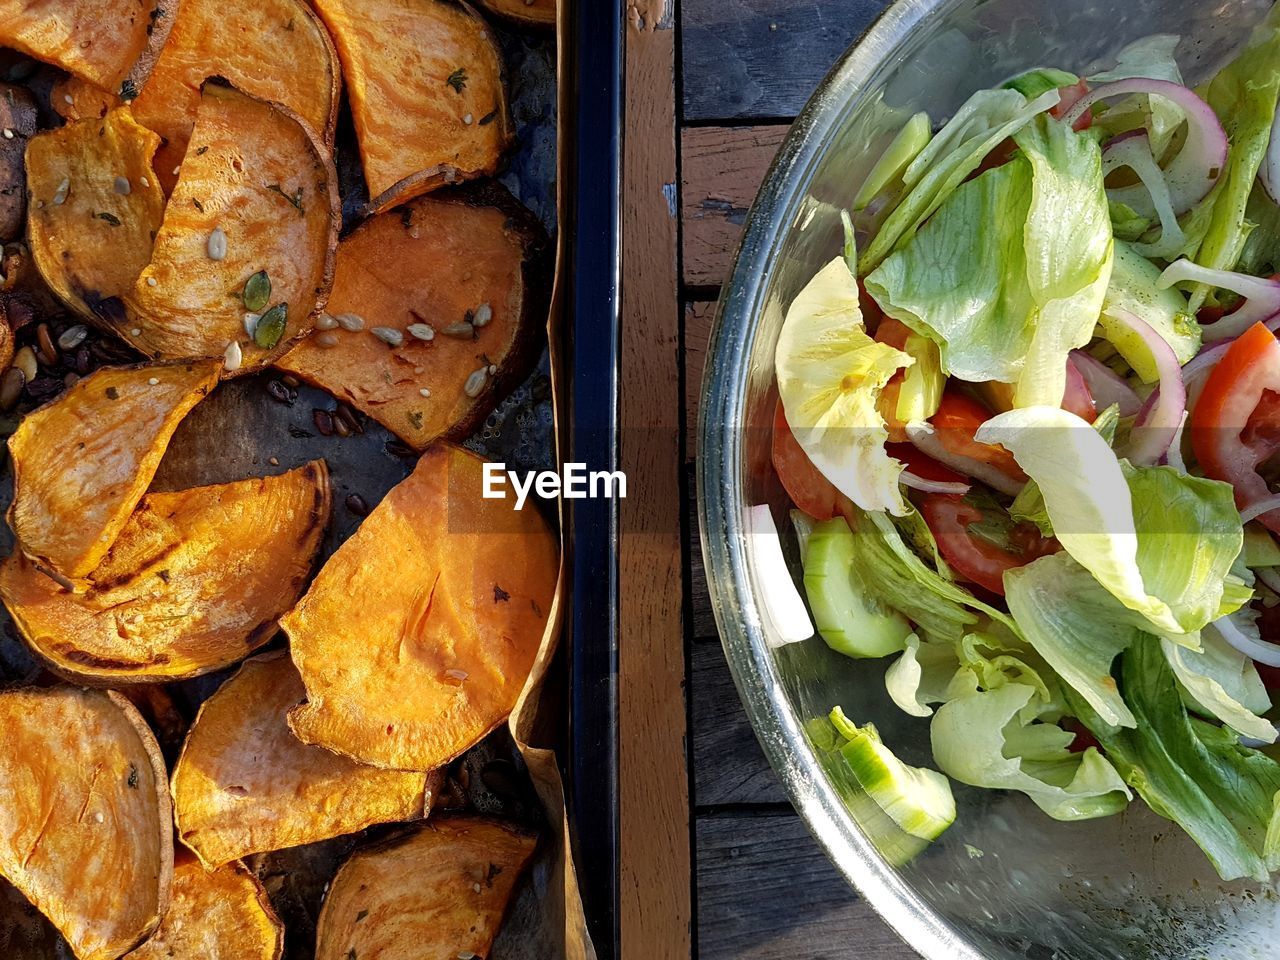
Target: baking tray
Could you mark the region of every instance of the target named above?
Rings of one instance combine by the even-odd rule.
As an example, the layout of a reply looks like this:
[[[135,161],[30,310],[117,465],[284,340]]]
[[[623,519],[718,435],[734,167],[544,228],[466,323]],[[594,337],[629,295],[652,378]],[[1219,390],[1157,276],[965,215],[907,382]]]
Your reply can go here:
[[[312,411],[333,409],[334,401],[327,393],[301,385],[287,403],[273,397],[267,386],[280,375],[270,371],[225,382],[181,423],[151,489],[176,489],[279,473],[321,457],[329,463],[334,509],[321,556],[326,559],[356,528],[362,518],[345,504],[355,494],[371,508],[411,471],[416,458],[379,425],[362,417],[364,431],[345,438],[320,435]],[[549,32],[515,30],[493,17],[488,20],[503,50],[516,143],[499,178],[553,235],[557,227],[557,69],[555,36]],[[248,858],[286,926],[285,960],[312,960],[315,924],[327,885],[341,863],[355,847],[403,829],[393,824],[322,842]],[[550,470],[557,465],[549,356],[545,349],[532,375],[497,407],[465,445],[514,470]],[[453,764],[444,802],[536,826],[547,826],[521,759],[504,725]],[[540,960],[557,956],[563,932],[543,908],[547,886],[552,882],[553,844],[546,842],[518,891],[490,960]],[[45,920],[0,880],[0,958],[70,960],[70,953]],[[344,105],[337,132],[345,233],[361,219],[366,198],[350,116]],[[53,682],[53,678],[20,641],[7,613],[0,607],[0,687]],[[167,686],[186,724],[191,723],[199,706],[236,668]],[[104,353],[101,364],[142,359],[95,332],[87,343]],[[12,497],[12,473],[5,456],[0,487],[0,511],[6,510]],[[174,763],[184,729],[168,737],[157,729],[169,763]],[[39,75],[24,82],[46,93],[55,75],[49,68],[36,68]],[[0,523],[0,556],[13,548],[11,530]],[[0,417],[0,442],[13,431],[16,416]],[[34,340],[34,324],[19,333],[19,345]],[[54,328],[54,335],[77,321],[67,317]],[[554,524],[552,505],[538,503]],[[284,645],[279,637],[258,653]],[[549,269],[544,293],[549,296],[552,279]],[[46,105],[41,127],[50,122]]]

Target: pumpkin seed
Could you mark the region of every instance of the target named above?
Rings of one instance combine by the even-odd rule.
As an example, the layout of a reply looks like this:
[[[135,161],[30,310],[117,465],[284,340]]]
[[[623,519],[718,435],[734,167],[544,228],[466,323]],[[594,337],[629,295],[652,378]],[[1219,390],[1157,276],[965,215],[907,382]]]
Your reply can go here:
[[[263,349],[272,349],[279,343],[285,331],[287,323],[287,304],[281,303],[271,308],[262,315],[255,326],[253,337],[255,343]]]
[[[265,270],[260,270],[252,275],[246,282],[243,291],[243,299],[245,308],[250,311],[261,313],[269,303],[272,287],[271,281],[268,274]]]

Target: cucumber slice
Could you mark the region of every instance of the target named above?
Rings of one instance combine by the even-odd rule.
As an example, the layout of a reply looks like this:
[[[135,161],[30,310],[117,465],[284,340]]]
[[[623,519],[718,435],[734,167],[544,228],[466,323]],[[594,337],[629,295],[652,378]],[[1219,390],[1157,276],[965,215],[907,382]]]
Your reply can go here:
[[[934,840],[954,822],[957,813],[948,778],[934,770],[909,766],[901,762],[881,740],[873,724],[856,727],[837,706],[831,713],[831,721],[848,741],[838,750],[865,791],[890,818],[907,833],[922,840]]]
[[[859,211],[865,208],[888,186],[903,175],[907,168],[928,144],[932,137],[931,124],[927,113],[921,112],[911,116],[894,137],[865,178],[853,201],[853,209]]]
[[[856,575],[853,562],[854,535],[842,517],[816,524],[809,536],[805,550],[804,583],[815,625],[828,646],[839,653],[855,658],[879,658],[904,650],[913,629],[903,616],[882,606],[866,594]]]

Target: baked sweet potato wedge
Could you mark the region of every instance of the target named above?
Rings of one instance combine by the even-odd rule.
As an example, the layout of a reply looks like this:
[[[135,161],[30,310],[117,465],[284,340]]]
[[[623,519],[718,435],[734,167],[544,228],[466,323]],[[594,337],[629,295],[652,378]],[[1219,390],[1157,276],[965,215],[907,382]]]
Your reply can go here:
[[[152,933],[167,908],[173,867],[171,807],[164,763],[154,736],[129,702],[115,693],[62,687],[0,691],[0,727],[6,734],[0,760],[0,873],[32,902],[62,934],[79,960],[114,960]]]
[[[537,846],[537,835],[510,824],[485,818],[447,817],[430,821],[417,831],[356,851],[337,873],[323,905],[317,931],[316,960],[348,960],[353,957],[383,960],[418,960],[422,958],[487,957],[516,886]]]
[[[551,27],[556,23],[557,9],[557,0],[480,0],[481,5],[490,12],[519,26],[532,27]]]
[[[176,178],[172,169],[182,163],[199,107],[201,86],[208,77],[219,76],[248,94],[286,106],[302,118],[330,144],[333,140],[342,81],[333,45],[323,25],[303,0],[183,0],[167,43],[132,106],[139,121],[162,136],[166,141],[158,165],[161,182],[170,188]]]
[[[0,128],[9,133],[0,140],[0,242],[8,242],[21,235],[25,223],[26,189],[24,155],[29,138],[35,134],[37,123],[37,105],[29,91],[13,84],[0,83]]]
[[[162,222],[165,201],[151,166],[160,138],[135,121],[128,107],[119,107],[100,119],[84,119],[33,137],[27,148],[27,186],[31,198],[28,214],[28,239],[37,265],[48,286],[76,313],[121,336],[128,334],[120,299],[132,286],[151,258],[153,239]]]
[[[469,435],[509,390],[524,379],[536,358],[545,325],[549,281],[545,237],[538,222],[500,185],[490,182],[480,187],[438,193],[369,219],[340,243],[329,314],[354,314],[363,320],[362,330],[351,331],[339,325],[326,337],[312,336],[301,342],[275,364],[358,408],[419,451],[441,436],[453,438]]]
[[[27,644],[62,675],[90,684],[162,682],[195,676],[236,663],[276,634],[278,617],[302,595],[331,513],[328,471],[321,460],[282,474],[172,492],[150,493],[140,502],[102,562],[86,577],[86,591],[74,594],[40,572],[18,551],[0,565],[0,596]]]
[[[512,136],[500,54],[491,30],[469,7],[446,0],[382,0],[372,5],[366,0],[316,0],[314,5],[334,38],[347,85],[372,211],[381,211],[446,184],[494,174]]]
[[[327,147],[309,125],[287,109],[218,84],[206,82],[181,175],[169,199],[149,263],[124,301],[131,326],[126,339],[151,358],[228,357],[228,372],[252,370],[284,352],[292,340],[310,331],[313,314],[325,303],[332,281],[340,215],[336,173]],[[269,280],[261,303],[245,288],[251,278],[264,273]],[[239,353],[238,365],[229,353]]]
[[[284,928],[272,908],[266,892],[256,877],[238,861],[208,872],[193,855],[180,849],[176,854],[169,907],[160,926],[146,942],[127,955],[129,960],[278,960],[283,950]]]
[[[170,31],[179,0],[0,0],[0,47],[8,47],[55,66],[107,90],[119,92],[126,99],[137,95]]]
[[[50,105],[64,120],[73,121],[88,119],[102,119],[111,110],[120,106],[122,102],[119,96],[94,84],[75,76],[66,76],[55,82],[50,90]]]
[[[169,441],[183,416],[215,387],[221,364],[215,361],[103,368],[79,381],[54,400],[26,416],[8,442],[13,463],[15,491],[8,518],[23,552],[39,566],[65,582],[87,577],[104,558],[147,489]]]
[[[303,685],[285,650],[250,658],[203,706],[189,734],[173,776],[172,786],[179,837],[210,867],[252,854],[302,845],[358,831],[375,824],[419,819],[426,816],[441,778],[435,774],[385,770],[356,763],[320,747],[303,744],[289,730],[286,713],[304,697]]]
[[[306,689],[307,701],[290,712],[289,723],[298,738],[373,765],[395,769],[432,770],[448,762],[500,724],[511,711],[541,643],[557,577],[557,543],[545,521],[533,508],[516,512],[508,501],[481,498],[483,458],[459,447],[439,443],[425,451],[412,474],[392,490],[327,562],[300,603],[281,620]]]

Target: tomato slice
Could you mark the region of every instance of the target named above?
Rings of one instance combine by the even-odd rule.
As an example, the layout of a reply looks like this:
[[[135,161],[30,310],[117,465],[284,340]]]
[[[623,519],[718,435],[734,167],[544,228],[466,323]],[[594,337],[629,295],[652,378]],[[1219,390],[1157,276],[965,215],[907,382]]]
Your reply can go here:
[[[1000,445],[980,443],[974,439],[977,429],[992,415],[981,404],[956,390],[946,389],[938,409],[930,420],[938,440],[944,448],[952,453],[988,464],[1019,483],[1025,483],[1028,479],[1010,452]]]
[[[1066,384],[1061,408],[1074,414],[1089,423],[1093,423],[1098,415],[1095,403],[1084,377],[1073,363],[1068,359],[1066,366]]]
[[[1087,81],[1082,78],[1074,84],[1065,86],[1059,88],[1060,99],[1058,104],[1049,110],[1049,114],[1056,119],[1062,119],[1079,100],[1089,93],[1089,87]],[[1088,129],[1092,123],[1092,110],[1087,110],[1073,123],[1073,129],[1078,132]]]
[[[1190,418],[1191,443],[1198,462],[1208,477],[1233,484],[1237,506],[1243,509],[1273,495],[1257,468],[1280,450],[1280,406],[1274,395],[1280,391],[1280,341],[1260,322],[1239,336],[1208,376]],[[1257,519],[1274,532],[1280,533],[1280,508],[1263,514]]]
[[[891,377],[882,390],[877,401],[877,409],[885,423],[889,436],[889,441],[894,444],[905,444],[908,440],[904,422],[897,418],[899,394],[905,378],[905,370],[898,370]],[[876,340],[899,350],[904,350],[907,339],[912,333],[911,329],[897,319],[881,314],[875,333]]]
[[[776,405],[772,436],[772,462],[779,479],[791,500],[802,511],[817,520],[828,520],[843,512],[847,499],[814,465],[796,439],[787,421],[781,400]]]
[[[944,558],[962,578],[1000,596],[1004,596],[1003,574],[1007,570],[1022,566],[1041,556],[1056,552],[1059,546],[1053,538],[1044,538],[1034,524],[1014,521],[1000,508],[993,504],[990,513],[965,497],[941,494],[926,494],[919,498],[920,511],[933,534]],[[975,533],[970,528],[977,523],[983,523],[983,534]]]

